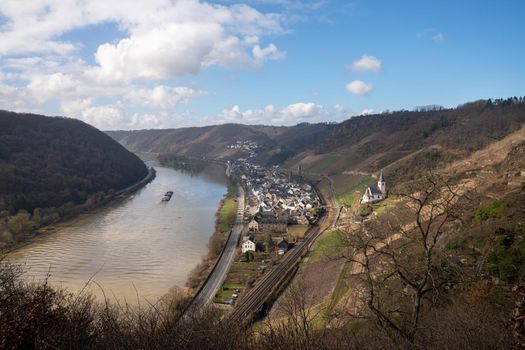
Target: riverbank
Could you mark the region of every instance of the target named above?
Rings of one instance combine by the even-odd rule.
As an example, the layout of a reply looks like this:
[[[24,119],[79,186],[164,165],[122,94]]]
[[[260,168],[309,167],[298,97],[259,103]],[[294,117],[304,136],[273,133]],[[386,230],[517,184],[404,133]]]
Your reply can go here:
[[[68,207],[68,209],[61,218],[51,224],[39,226],[35,215],[41,215],[37,213],[22,215],[19,220],[23,220],[20,224],[28,227],[26,232],[19,235],[15,240],[12,236],[3,238],[8,231],[0,232],[0,254],[5,254],[18,249],[30,243],[37,238],[53,234],[58,230],[71,224],[77,220],[80,220],[85,217],[127,198],[144,186],[155,179],[156,173],[155,168],[150,167],[146,176],[136,183],[128,187],[115,192],[111,191],[107,194],[98,192],[89,198],[86,202],[79,205]],[[6,228],[9,217],[5,218],[0,218],[0,220],[5,220]],[[44,208],[42,211],[48,210]]]
[[[83,215],[64,224],[55,225],[53,234],[48,234],[37,237],[21,248],[11,252],[6,258],[13,263],[23,265],[27,268],[27,280],[43,280],[50,271],[49,283],[75,293],[83,289],[88,280],[94,281],[85,290],[90,293],[98,300],[105,300],[101,288],[113,303],[117,301],[137,305],[138,301],[154,303],[166,294],[188,292],[185,286],[190,271],[202,261],[202,257],[208,253],[207,243],[215,229],[217,208],[226,191],[226,184],[223,167],[213,167],[200,174],[195,175],[154,164],[150,164],[155,166],[157,173],[155,180],[134,194],[92,213]],[[162,202],[161,198],[169,190],[175,192],[170,202]]]
[[[201,262],[190,273],[186,285],[190,290],[190,294],[194,294],[202,285],[208,277],[220,256],[223,249],[228,238],[229,234],[235,223],[238,204],[236,198],[236,188],[231,179],[227,179],[227,192],[220,203],[216,213],[215,229],[208,242],[208,252]]]

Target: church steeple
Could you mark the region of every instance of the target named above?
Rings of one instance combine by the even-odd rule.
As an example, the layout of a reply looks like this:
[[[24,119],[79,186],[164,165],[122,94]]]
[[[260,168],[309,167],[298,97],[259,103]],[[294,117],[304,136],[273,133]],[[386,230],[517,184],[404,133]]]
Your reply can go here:
[[[377,185],[378,189],[380,190],[384,197],[385,195],[386,197],[386,183],[384,179],[383,172],[383,170],[381,170]]]

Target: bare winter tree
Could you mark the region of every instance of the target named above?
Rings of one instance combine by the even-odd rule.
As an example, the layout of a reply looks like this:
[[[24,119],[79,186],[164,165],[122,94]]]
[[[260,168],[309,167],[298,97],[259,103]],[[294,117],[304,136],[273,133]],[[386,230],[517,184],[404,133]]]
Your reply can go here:
[[[437,175],[431,173],[399,194],[406,207],[398,209],[396,215],[386,215],[370,224],[363,225],[358,233],[349,238],[354,251],[351,260],[354,264],[354,271],[363,277],[365,303],[368,309],[377,319],[381,326],[398,334],[412,343],[420,327],[420,321],[423,313],[439,302],[443,291],[459,281],[459,275],[454,264],[448,261],[437,246],[448,224],[457,218],[461,210],[459,190]]]
[[[301,282],[291,286],[279,301],[277,306],[278,316],[275,318],[269,318],[265,323],[265,327],[259,331],[261,337],[265,338],[265,344],[268,348],[277,349],[318,349],[317,343],[323,336],[325,330],[316,330],[314,326],[317,318],[321,316],[322,310],[314,310],[311,305],[311,300],[308,294],[306,286]]]

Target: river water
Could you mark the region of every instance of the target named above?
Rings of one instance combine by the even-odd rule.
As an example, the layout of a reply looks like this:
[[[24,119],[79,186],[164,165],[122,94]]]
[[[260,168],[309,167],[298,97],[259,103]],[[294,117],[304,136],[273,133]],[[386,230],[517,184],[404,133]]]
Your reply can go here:
[[[11,253],[10,260],[25,264],[28,270],[25,277],[35,280],[40,280],[50,273],[50,283],[75,291],[81,290],[90,278],[101,286],[106,296],[135,304],[138,297],[153,302],[174,286],[184,287],[189,273],[207,252],[207,242],[214,230],[215,216],[220,200],[226,192],[224,169],[212,166],[197,175],[156,165],[157,175],[153,181],[130,197],[102,209],[57,226],[53,233],[43,235]],[[170,202],[161,202],[162,195],[169,190],[175,191]],[[102,296],[102,291],[94,282],[88,288],[97,296]]]

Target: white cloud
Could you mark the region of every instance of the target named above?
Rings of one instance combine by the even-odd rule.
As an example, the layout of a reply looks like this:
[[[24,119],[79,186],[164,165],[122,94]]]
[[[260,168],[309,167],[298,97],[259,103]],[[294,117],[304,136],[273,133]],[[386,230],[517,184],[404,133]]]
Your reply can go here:
[[[121,102],[105,105],[94,105],[93,99],[88,98],[86,99],[70,100],[62,103],[60,108],[61,112],[71,117],[77,118],[102,130],[131,129],[158,128],[183,125],[177,114],[170,114],[163,112],[156,114],[147,113],[143,114],[135,113],[130,116],[127,115]]]
[[[135,113],[131,118],[129,125],[131,128],[135,129],[154,128],[158,128],[162,127],[165,120],[164,116],[161,116],[153,114],[146,114],[142,115]]]
[[[363,96],[368,95],[373,91],[373,86],[364,82],[360,80],[354,80],[347,84],[345,88],[349,92],[355,95]]]
[[[164,109],[172,108],[180,104],[186,104],[190,102],[191,98],[205,95],[208,94],[204,91],[182,86],[176,87],[171,87],[160,85],[150,89],[137,88],[130,91],[125,97],[130,103]]]
[[[273,44],[269,44],[266,48],[262,48],[258,45],[255,45],[252,50],[252,53],[254,57],[257,62],[261,62],[269,58],[272,59],[276,60],[280,60],[284,59],[285,55],[285,53],[278,50],[276,46]]]
[[[325,113],[324,108],[322,105],[315,104],[310,102],[311,103],[297,103],[289,105],[282,110],[282,119],[285,120],[291,119],[292,120],[303,120],[313,118],[320,115]]]
[[[42,108],[70,116],[77,117],[102,128],[120,127],[170,125],[175,120],[181,122],[189,116],[173,112],[177,106],[189,103],[193,98],[207,94],[203,90],[177,85],[173,80],[183,76],[196,75],[211,66],[258,68],[267,60],[282,60],[286,55],[275,44],[265,41],[267,37],[286,33],[285,23],[290,23],[284,15],[276,13],[264,13],[248,5],[231,2],[224,4],[202,0],[128,0],[125,4],[103,0],[1,0],[0,5],[0,102],[3,108],[21,111],[41,111]],[[95,59],[92,64],[82,43],[75,42],[66,35],[75,31],[112,23],[119,30],[118,38],[103,38],[88,55]]]
[[[253,3],[264,4],[279,5],[291,10],[317,10],[323,6],[328,2],[325,0],[318,1],[312,0],[314,1],[294,0],[247,0],[247,2]]]
[[[51,75],[41,74],[35,75],[30,78],[30,82],[27,86],[28,89],[38,101],[44,102],[50,98],[59,96],[65,93],[74,93],[79,84],[71,75],[60,73],[49,74]]]
[[[98,66],[92,72],[98,80],[111,82],[127,81],[135,79],[158,80],[187,75],[197,75],[202,68],[213,65],[222,65],[226,66],[239,65],[248,66],[252,59],[244,50],[244,45],[240,39],[225,32],[224,28],[215,23],[171,23],[144,33],[133,34],[131,37],[123,39],[116,44],[107,43],[100,46],[95,55]],[[265,57],[255,55],[259,46],[254,45],[254,58],[258,63],[267,57],[278,52],[274,45],[269,46]]]
[[[346,108],[342,105],[338,104],[335,104],[333,108],[336,113],[345,113],[347,112]]]
[[[365,54],[359,60],[355,61],[351,64],[351,68],[354,70],[363,72],[368,71],[374,72],[378,72],[382,70],[382,64],[380,60],[376,57],[374,56],[369,56]]]
[[[359,115],[366,115],[373,114],[375,112],[374,109],[370,108],[367,108],[363,109]]]
[[[320,122],[341,120],[346,117],[346,110],[341,106],[331,111],[327,110],[324,106],[310,102],[304,103],[296,103],[288,105],[281,109],[277,109],[272,103],[261,109],[249,109],[244,111],[237,105],[225,110],[217,117],[206,119],[202,121],[203,124],[214,123],[230,123],[253,124],[278,125],[293,125],[303,122]]]
[[[124,110],[121,106],[115,105],[101,105],[97,106],[94,106],[83,109],[79,118],[96,127],[103,130],[115,129],[122,125],[125,120]]]
[[[197,0],[181,0],[175,1],[157,0],[147,1],[127,0],[125,12],[120,4],[99,0],[86,1],[80,0],[34,0],[29,4],[14,0],[5,0],[0,3],[0,14],[8,20],[0,29],[2,44],[0,48],[0,56],[29,53],[53,53],[62,56],[70,55],[76,48],[76,44],[66,41],[60,41],[57,37],[74,29],[109,22],[117,23],[126,37],[115,43],[101,43],[95,54],[97,65],[90,70],[101,81],[118,82],[136,79],[156,80],[199,73],[202,68],[212,65],[253,65],[267,59],[280,59],[284,56],[273,43],[262,49],[258,43],[261,36],[283,33],[282,16],[270,13],[264,14],[247,5],[235,4],[228,6],[212,4]]]

